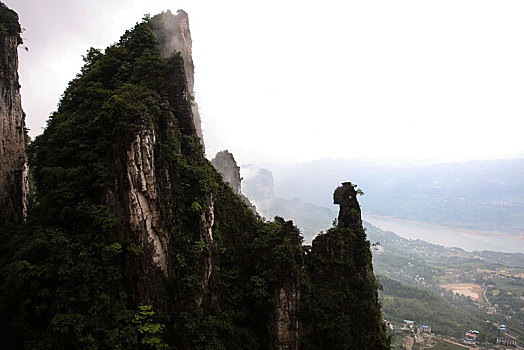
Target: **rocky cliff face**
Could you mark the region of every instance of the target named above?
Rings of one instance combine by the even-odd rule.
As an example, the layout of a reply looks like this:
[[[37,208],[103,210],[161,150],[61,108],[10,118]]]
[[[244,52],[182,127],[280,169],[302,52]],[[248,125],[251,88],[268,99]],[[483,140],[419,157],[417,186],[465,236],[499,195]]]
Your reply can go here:
[[[201,144],[204,145],[204,141],[201,126],[201,120],[197,104],[194,97],[194,65],[192,55],[192,40],[190,31],[188,14],[184,11],[179,9],[175,16],[168,10],[167,12],[157,15],[152,23],[152,25],[161,43],[163,55],[167,58],[175,52],[180,52],[183,59],[185,72],[187,80],[187,91],[191,104],[192,117],[197,135],[200,139]]]
[[[312,241],[312,246],[306,257],[306,265],[310,282],[311,320],[308,324],[310,342],[314,348],[347,348],[342,344],[349,344],[356,349],[389,349],[389,342],[381,316],[377,290],[377,282],[373,273],[370,246],[363,228],[360,215],[360,206],[357,199],[357,194],[362,193],[348,181],[334,191],[334,204],[340,204],[338,225],[319,235]],[[332,330],[323,334],[322,329]]]
[[[226,150],[217,153],[211,162],[215,168],[220,172],[223,177],[224,181],[228,183],[236,194],[239,195],[242,193],[241,188],[241,183],[240,168],[237,164],[232,153],[231,153]]]
[[[302,287],[301,285],[304,281],[304,263],[302,245],[302,240],[300,233],[294,225],[292,221],[288,221],[282,224],[282,235],[290,239],[291,253],[293,257],[293,266],[284,269],[285,273],[279,276],[279,281],[274,289],[274,294],[275,306],[268,325],[274,338],[273,343],[273,348],[280,350],[297,350],[301,348],[301,343],[304,332],[302,315],[305,309],[304,302],[301,298]]]
[[[236,194],[250,207],[253,212],[257,212],[256,208],[251,202],[242,192],[241,184],[242,180],[240,173],[240,168],[237,164],[234,158],[233,154],[226,150],[224,151],[218,152],[211,162],[215,168],[222,176],[225,182],[229,184],[234,192]]]
[[[158,293],[151,293],[150,287],[158,285],[159,281],[173,273],[169,268],[168,259],[170,239],[165,222],[166,212],[162,213],[159,198],[159,192],[171,188],[169,174],[166,170],[164,177],[164,186],[160,186],[157,176],[155,147],[158,141],[155,129],[144,128],[136,133],[133,140],[126,150],[124,158],[116,157],[114,161],[122,175],[114,182],[114,186],[106,191],[106,204],[118,215],[120,235],[131,241],[143,252],[140,256],[133,256],[126,260],[129,283],[132,288],[132,298],[135,303],[143,305],[160,304]]]
[[[132,301],[138,305],[153,305],[161,309],[167,308],[162,290],[164,283],[178,276],[173,238],[183,229],[176,207],[184,206],[173,193],[183,191],[191,191],[191,184],[186,184],[180,189],[183,169],[172,161],[174,155],[198,160],[204,149],[198,109],[193,100],[194,70],[191,52],[191,38],[187,13],[180,9],[175,16],[169,11],[156,16],[149,21],[149,25],[155,34],[164,58],[174,62],[164,78],[168,101],[173,109],[160,119],[153,111],[146,111],[139,119],[133,136],[125,135],[126,143],[112,155],[114,167],[119,175],[115,180],[112,187],[106,191],[106,203],[117,216],[122,239],[133,242],[143,253],[139,255],[126,258],[128,283],[132,291]],[[193,296],[197,306],[203,303],[202,294],[207,288],[213,272],[217,265],[210,250],[213,245],[214,203],[213,193],[206,193],[199,200],[188,204],[194,209],[191,229],[185,234],[191,234],[187,239],[202,242],[206,248],[202,248],[200,291],[194,291]],[[186,136],[185,142],[175,141],[181,134]],[[198,138],[201,144],[197,146],[191,143]],[[183,143],[189,143],[186,148]]]
[[[26,135],[23,110],[22,111],[18,77],[18,59],[17,48],[21,41],[19,33],[18,15],[1,4],[2,18],[10,17],[11,23],[3,23],[5,31],[0,34],[0,156],[0,225],[7,222],[22,223],[26,217],[28,202],[28,170],[25,153]]]
[[[349,228],[356,230],[360,229],[362,227],[361,212],[360,206],[357,199],[357,194],[359,194],[359,190],[356,190],[356,186],[352,185],[351,182],[345,182],[334,191],[333,198],[333,203],[340,206],[338,218],[338,222],[342,227]]]

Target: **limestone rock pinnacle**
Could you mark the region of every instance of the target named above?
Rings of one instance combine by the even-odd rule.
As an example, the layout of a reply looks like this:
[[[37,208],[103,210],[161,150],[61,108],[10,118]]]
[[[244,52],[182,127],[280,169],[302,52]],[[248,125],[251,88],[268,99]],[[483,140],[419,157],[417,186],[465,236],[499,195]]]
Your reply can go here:
[[[333,196],[334,204],[338,204],[340,207],[338,218],[339,225],[346,228],[353,228],[361,225],[361,211],[360,206],[357,199],[357,194],[361,194],[361,190],[356,190],[356,185],[354,185],[350,182],[345,182],[336,189]]]

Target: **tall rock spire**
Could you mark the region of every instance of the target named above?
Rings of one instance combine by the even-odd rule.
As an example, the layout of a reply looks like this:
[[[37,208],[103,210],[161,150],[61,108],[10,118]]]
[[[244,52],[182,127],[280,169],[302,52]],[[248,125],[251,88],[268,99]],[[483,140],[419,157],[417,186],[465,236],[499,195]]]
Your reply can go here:
[[[345,182],[335,190],[333,197],[334,203],[340,205],[338,224],[327,231],[318,235],[312,242],[312,246],[306,256],[306,268],[309,280],[309,289],[305,289],[305,298],[310,300],[311,316],[309,323],[305,320],[308,342],[312,348],[332,349],[339,348],[362,349],[390,349],[390,344],[381,315],[377,289],[377,282],[373,272],[371,250],[361,220],[361,212],[357,197],[361,192],[350,182]]]
[[[192,41],[189,26],[189,18],[187,13],[182,10],[178,10],[176,16],[169,11],[156,15],[152,25],[159,39],[163,54],[167,57],[176,52],[180,52],[184,63],[184,69],[188,85],[187,90],[190,95],[189,97],[192,103],[193,122],[199,139],[203,147],[204,143],[201,127],[201,119],[199,113],[197,104],[194,98],[194,65],[192,57]]]
[[[21,105],[20,87],[18,79],[18,59],[17,48],[22,42],[20,35],[20,26],[18,22],[18,15],[13,11],[7,8],[4,4],[0,3],[1,18],[6,21],[1,25],[8,30],[0,32],[0,160],[0,225],[10,222],[22,223],[26,216],[28,201],[28,171],[25,152],[26,137],[24,115]]]
[[[240,168],[237,164],[232,153],[231,154],[228,150],[224,150],[217,153],[215,157],[211,161],[214,167],[222,174],[223,178],[231,187],[236,194],[239,195],[241,194],[241,183]]]
[[[361,210],[357,198],[357,194],[362,193],[350,182],[344,182],[341,186],[337,187],[333,195],[334,204],[338,204],[340,206],[338,218],[339,225],[342,227],[347,228],[357,229],[361,227]]]
[[[256,213],[256,208],[250,201],[242,192],[241,187],[241,183],[242,179],[240,175],[240,168],[234,158],[233,154],[228,151],[229,150],[225,150],[217,153],[211,162],[215,168],[223,177],[224,181],[228,183],[231,187],[233,189],[234,193],[238,195],[253,212]]]

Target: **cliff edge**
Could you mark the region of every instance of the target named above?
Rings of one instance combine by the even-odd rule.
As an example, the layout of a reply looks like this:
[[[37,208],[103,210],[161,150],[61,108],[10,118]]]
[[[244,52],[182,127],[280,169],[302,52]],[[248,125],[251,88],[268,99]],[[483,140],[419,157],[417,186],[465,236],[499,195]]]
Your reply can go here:
[[[191,105],[191,109],[194,126],[201,143],[204,147],[204,140],[201,125],[201,119],[194,94],[194,66],[192,54],[192,41],[189,23],[189,15],[183,10],[178,10],[175,15],[169,10],[154,17],[151,22],[151,26],[155,32],[160,43],[163,56],[168,57],[176,52],[180,52],[184,65],[184,69],[187,81],[187,92]]]
[[[309,281],[304,288],[306,298],[310,300],[310,319],[306,323],[309,334],[306,349],[389,349],[390,343],[381,314],[377,291],[378,283],[373,273],[371,250],[360,218],[360,206],[357,199],[357,194],[362,193],[352,184],[346,181],[334,191],[334,204],[340,204],[338,224],[325,233],[321,233],[313,240],[312,245],[306,256],[306,270]]]
[[[25,219],[27,212],[29,191],[28,186],[28,169],[26,160],[25,149],[27,136],[25,126],[24,115],[21,105],[20,87],[18,77],[18,55],[17,48],[23,42],[20,36],[21,30],[16,13],[0,3],[0,111],[0,225],[10,222],[17,223],[22,223]]]
[[[240,175],[240,168],[237,164],[232,153],[227,150],[225,150],[217,153],[211,162],[215,168],[222,176],[224,181],[230,185],[234,193],[241,197],[248,207],[250,207],[255,214],[256,212],[256,208],[246,196],[242,192],[242,186],[241,188],[242,179]]]

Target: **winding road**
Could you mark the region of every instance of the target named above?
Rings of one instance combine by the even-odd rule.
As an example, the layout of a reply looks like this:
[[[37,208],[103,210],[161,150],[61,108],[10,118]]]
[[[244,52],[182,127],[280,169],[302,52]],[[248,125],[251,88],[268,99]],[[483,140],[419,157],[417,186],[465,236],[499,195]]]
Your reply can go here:
[[[485,281],[484,281],[483,285],[484,289],[483,296],[484,300],[487,302],[490,307],[492,307],[492,305],[487,298],[486,295],[487,288],[488,288]]]

